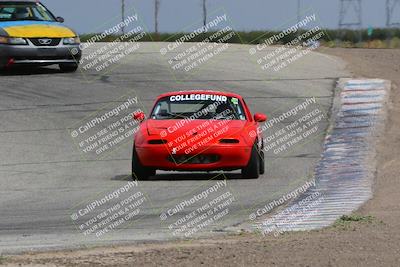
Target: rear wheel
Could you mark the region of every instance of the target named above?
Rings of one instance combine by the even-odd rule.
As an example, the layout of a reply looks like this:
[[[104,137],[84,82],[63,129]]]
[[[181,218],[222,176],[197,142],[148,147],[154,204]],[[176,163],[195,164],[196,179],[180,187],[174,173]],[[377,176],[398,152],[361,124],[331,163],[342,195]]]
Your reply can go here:
[[[74,63],[61,63],[63,64],[59,64],[59,67],[61,71],[66,72],[75,72],[78,68],[78,64]]]
[[[139,180],[148,180],[149,177],[152,176],[156,175],[156,170],[151,168],[146,167],[141,164],[137,154],[135,148],[133,148],[132,163],[132,178],[135,179],[137,178]]]
[[[2,60],[0,60],[0,72],[4,72],[6,69],[6,64],[4,61],[4,64]]]
[[[260,170],[260,157],[257,150],[256,145],[253,145],[253,147],[251,153],[250,159],[246,167],[242,169],[242,178],[249,179],[255,179],[259,178]]]

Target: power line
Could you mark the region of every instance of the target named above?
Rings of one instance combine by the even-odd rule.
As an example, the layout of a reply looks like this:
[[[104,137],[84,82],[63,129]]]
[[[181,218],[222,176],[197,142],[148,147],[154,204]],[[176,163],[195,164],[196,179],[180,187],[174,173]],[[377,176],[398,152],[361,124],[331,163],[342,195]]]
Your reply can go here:
[[[362,1],[360,0],[340,0],[340,5],[339,24],[339,28],[348,28],[352,27],[361,28],[362,26]]]
[[[344,29],[355,28],[359,30],[359,40],[361,43],[362,39],[362,34],[361,30],[362,24],[362,0],[340,0],[340,4],[339,25],[339,29]]]
[[[400,0],[387,0],[386,3],[386,18],[387,16],[386,22],[386,26],[389,27],[400,27],[400,22],[399,20],[395,21],[394,14],[399,14],[400,10]]]

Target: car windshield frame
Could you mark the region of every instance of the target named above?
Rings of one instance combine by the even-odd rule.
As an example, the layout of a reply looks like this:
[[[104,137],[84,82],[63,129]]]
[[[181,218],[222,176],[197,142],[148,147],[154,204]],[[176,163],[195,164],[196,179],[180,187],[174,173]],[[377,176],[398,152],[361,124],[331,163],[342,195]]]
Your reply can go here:
[[[247,119],[246,111],[242,102],[241,99],[233,96],[221,95],[217,95],[190,93],[184,94],[184,96],[199,95],[206,95],[223,97],[222,99],[226,98],[226,101],[206,100],[186,99],[182,101],[171,101],[171,97],[176,97],[177,95],[166,96],[158,99],[151,112],[149,118],[155,120],[180,120],[184,119],[197,120],[209,120],[213,119],[218,120],[235,120],[246,121]],[[182,105],[184,111],[175,109]],[[186,110],[185,104],[188,108],[191,104],[193,107]]]
[[[0,22],[17,21],[34,21],[53,22],[57,22],[56,18],[51,11],[47,9],[44,5],[39,2],[16,2],[10,1],[8,2],[0,2]],[[7,12],[2,13],[5,8],[26,8],[27,13],[24,13],[29,15],[26,17],[17,18],[15,17],[17,13]],[[3,18],[2,16],[7,15],[5,14],[10,14],[10,18]],[[38,17],[38,15],[41,16],[42,17]]]

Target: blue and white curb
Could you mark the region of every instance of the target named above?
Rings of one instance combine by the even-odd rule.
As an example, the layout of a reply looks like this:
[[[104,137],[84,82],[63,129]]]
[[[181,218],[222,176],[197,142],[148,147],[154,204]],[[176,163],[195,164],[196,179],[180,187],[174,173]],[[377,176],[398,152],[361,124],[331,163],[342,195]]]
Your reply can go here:
[[[376,171],[376,148],[379,137],[384,129],[384,124],[386,116],[386,107],[390,86],[390,81],[375,79],[362,79],[356,80],[340,79],[337,86],[341,89],[339,98],[340,103],[335,103],[333,110],[333,123],[325,140],[321,158],[314,171],[315,186],[310,187],[307,191],[282,210],[256,224],[255,227],[265,234],[293,231],[319,229],[330,225],[343,215],[347,215],[351,213],[372,197],[372,187]]]

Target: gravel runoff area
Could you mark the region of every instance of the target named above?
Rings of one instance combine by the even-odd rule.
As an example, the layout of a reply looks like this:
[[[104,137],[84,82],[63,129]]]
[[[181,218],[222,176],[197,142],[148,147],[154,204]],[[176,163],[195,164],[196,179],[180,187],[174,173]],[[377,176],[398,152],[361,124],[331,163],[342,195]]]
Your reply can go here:
[[[48,252],[0,257],[0,264],[11,266],[29,265],[34,266],[179,266],[268,266],[272,265],[287,266],[400,266],[400,191],[400,152],[400,94],[398,88],[400,84],[400,50],[350,49],[324,49],[322,52],[341,57],[348,62],[348,67],[355,77],[379,78],[391,80],[393,84],[388,111],[388,119],[384,138],[380,141],[378,153],[378,170],[374,188],[374,197],[356,212],[360,221],[338,223],[334,226],[319,231],[287,233],[277,237],[252,234],[233,235],[190,241],[151,243],[137,245],[90,249],[71,251]]]

